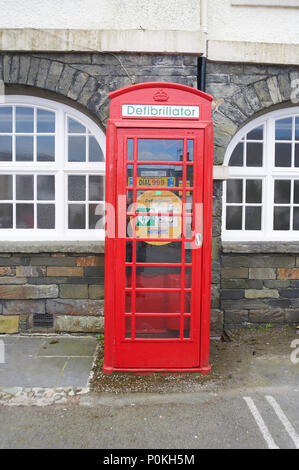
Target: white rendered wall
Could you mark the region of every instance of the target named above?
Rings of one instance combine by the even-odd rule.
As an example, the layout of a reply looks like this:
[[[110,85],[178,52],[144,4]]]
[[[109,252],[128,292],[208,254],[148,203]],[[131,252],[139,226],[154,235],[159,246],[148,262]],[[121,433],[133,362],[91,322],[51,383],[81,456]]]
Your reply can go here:
[[[200,15],[200,0],[0,0],[0,29],[7,28],[79,29],[106,30],[128,30],[133,29],[162,30],[174,30],[193,31],[199,29]]]

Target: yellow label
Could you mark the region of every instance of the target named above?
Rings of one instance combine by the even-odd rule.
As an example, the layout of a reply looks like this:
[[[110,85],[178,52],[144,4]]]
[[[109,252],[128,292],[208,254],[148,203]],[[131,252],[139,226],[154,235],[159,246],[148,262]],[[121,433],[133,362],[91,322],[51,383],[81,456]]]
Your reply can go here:
[[[161,241],[147,241],[145,242],[154,245],[163,245],[171,242],[162,242],[163,238],[178,238],[181,236],[182,228],[182,200],[174,193],[167,190],[151,190],[143,192],[137,199],[136,211],[140,213],[136,217],[136,238],[161,238]],[[166,214],[170,213],[179,215],[149,215],[154,212]],[[131,225],[134,217],[131,217]]]
[[[174,187],[175,185],[175,177],[144,176],[138,176],[137,179],[137,186],[149,186]],[[128,186],[133,186],[133,177],[129,177],[128,180]]]

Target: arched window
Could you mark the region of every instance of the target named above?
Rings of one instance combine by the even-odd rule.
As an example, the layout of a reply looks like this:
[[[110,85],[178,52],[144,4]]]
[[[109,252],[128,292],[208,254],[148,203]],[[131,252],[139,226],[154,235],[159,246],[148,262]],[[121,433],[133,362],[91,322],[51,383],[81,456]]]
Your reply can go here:
[[[299,107],[294,107],[270,113],[252,121],[237,133],[229,145],[226,154],[224,164],[229,166],[229,179],[224,183],[223,206],[223,227],[222,234],[224,241],[250,241],[265,240],[270,241],[299,240]]]
[[[104,239],[104,183],[105,165],[104,161],[105,135],[93,121],[83,114],[68,106],[44,99],[27,96],[18,96],[8,95],[0,106],[0,240],[91,240]]]

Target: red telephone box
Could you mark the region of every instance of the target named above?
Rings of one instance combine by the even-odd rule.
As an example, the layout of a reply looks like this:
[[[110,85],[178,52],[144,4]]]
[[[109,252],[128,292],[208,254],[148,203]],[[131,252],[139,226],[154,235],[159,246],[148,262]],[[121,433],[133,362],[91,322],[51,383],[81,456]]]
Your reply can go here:
[[[212,175],[212,148],[211,96],[190,87],[172,83],[143,83],[118,90],[110,94],[111,102],[107,133],[106,212],[105,273],[105,356],[103,370],[107,374],[117,371],[141,373],[199,371],[206,374],[210,371],[209,358],[210,279],[211,263]]]

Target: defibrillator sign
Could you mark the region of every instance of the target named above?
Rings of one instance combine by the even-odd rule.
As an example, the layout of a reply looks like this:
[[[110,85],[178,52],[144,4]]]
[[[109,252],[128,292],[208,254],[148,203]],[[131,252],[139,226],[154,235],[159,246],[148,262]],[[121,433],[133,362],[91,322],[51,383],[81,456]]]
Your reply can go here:
[[[173,118],[190,119],[199,118],[199,106],[177,105],[138,104],[122,104],[122,117],[139,117],[162,118],[166,119]]]

